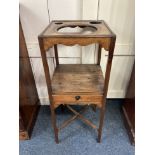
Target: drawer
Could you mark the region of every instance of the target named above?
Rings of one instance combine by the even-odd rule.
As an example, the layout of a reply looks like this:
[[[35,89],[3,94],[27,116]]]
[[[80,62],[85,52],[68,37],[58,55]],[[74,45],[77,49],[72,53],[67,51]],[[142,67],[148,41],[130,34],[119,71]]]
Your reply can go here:
[[[64,103],[68,103],[72,102],[76,104],[81,103],[87,103],[87,105],[90,101],[90,104],[93,103],[99,102],[97,103],[102,103],[103,99],[103,95],[53,95],[53,100],[55,103],[59,102]]]

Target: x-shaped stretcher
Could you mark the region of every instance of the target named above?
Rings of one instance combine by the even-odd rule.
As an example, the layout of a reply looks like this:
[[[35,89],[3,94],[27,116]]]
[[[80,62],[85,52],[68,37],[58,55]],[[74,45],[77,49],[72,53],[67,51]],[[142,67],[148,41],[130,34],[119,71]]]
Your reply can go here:
[[[88,105],[86,105],[82,108],[84,109],[82,109],[78,112],[71,107],[70,105],[66,105],[66,106],[69,110],[75,114],[75,115],[70,118],[63,123],[58,129],[59,130],[60,130],[65,127],[71,123],[76,119],[78,118],[88,125],[95,129],[97,129],[96,125],[95,125],[89,120],[85,118],[82,114],[83,113],[88,109]]]

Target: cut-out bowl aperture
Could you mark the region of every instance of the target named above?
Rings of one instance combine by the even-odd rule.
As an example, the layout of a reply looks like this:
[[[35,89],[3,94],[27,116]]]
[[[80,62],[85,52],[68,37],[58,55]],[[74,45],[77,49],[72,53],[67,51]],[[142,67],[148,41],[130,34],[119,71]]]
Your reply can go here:
[[[92,26],[86,25],[77,25],[73,26],[75,25],[72,25],[68,26],[63,26],[58,28],[57,31],[60,33],[75,33],[79,34],[77,33],[82,34],[90,34],[96,31],[97,29],[97,28]]]
[[[92,21],[89,23],[94,24],[101,24],[101,22],[99,21]]]

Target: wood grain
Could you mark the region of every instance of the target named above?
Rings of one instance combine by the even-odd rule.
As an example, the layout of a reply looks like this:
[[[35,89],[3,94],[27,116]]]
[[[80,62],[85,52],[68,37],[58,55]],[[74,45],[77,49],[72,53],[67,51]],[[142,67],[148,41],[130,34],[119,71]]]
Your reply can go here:
[[[114,34],[111,30],[106,24],[103,20],[78,20],[62,20],[54,20],[56,21],[52,21],[40,35],[42,37],[58,37],[62,38],[63,37],[67,38],[74,37],[74,38],[79,37],[83,37],[87,38],[90,37],[90,38],[94,37],[98,38],[103,37],[112,37]],[[58,30],[65,27],[69,27],[73,28],[77,27],[84,28],[91,27],[95,29],[96,30],[92,32],[94,33],[88,33],[90,34],[84,33],[84,31],[78,33],[72,32],[68,33],[62,32],[60,33]]]
[[[56,67],[52,80],[52,93],[55,94],[62,94],[85,93],[90,93],[103,94],[103,90],[104,80],[102,71],[100,66],[94,65],[89,64],[91,65],[84,64],[86,65],[76,64],[72,65],[64,64],[60,64],[60,65]]]
[[[19,139],[23,140],[30,139],[30,137],[38,112],[40,106],[39,105],[39,99],[35,83],[31,66],[26,45],[24,36],[21,24],[19,21],[19,57],[20,55],[19,64],[19,114],[20,112],[19,121],[19,128],[20,126],[19,133]]]
[[[39,38],[43,38],[45,52],[47,50],[56,44],[61,44],[71,46],[78,44],[81,46],[85,46],[94,43],[99,43],[105,50],[109,51],[110,43],[110,39],[113,37],[115,37],[115,35],[103,20],[94,21],[90,20],[85,20],[77,21],[79,20],[73,21],[64,21],[59,20],[55,21],[52,21],[46,28],[39,36]],[[71,28],[77,27],[84,28],[91,27],[95,29],[96,30],[89,34],[88,34],[83,30],[82,32],[76,33],[61,33],[57,31],[65,27],[73,27]]]
[[[73,95],[53,95],[53,100],[54,106],[55,108],[59,106],[60,104],[77,105],[97,105],[97,107],[101,108],[103,100],[103,95],[93,95],[89,94],[87,95],[79,94],[75,94]],[[76,98],[78,95],[80,98],[78,101]]]
[[[78,105],[86,105],[90,104],[97,105],[100,109],[100,121],[98,131],[98,142],[101,142],[102,129],[103,127],[104,113],[109,82],[113,56],[115,44],[116,37],[114,33],[110,29],[104,21],[94,21],[88,20],[90,21],[57,21],[51,22],[43,32],[38,36],[41,52],[42,58],[48,90],[49,97],[52,115],[52,123],[54,128],[55,138],[56,143],[59,143],[58,137],[58,133],[59,129],[56,124],[56,118],[54,109],[61,104],[66,104],[77,116],[77,112],[72,109],[69,105],[71,104]],[[46,51],[53,46],[60,44],[71,46],[77,44],[84,46],[92,43],[98,43],[99,45],[98,59],[97,64],[93,65],[75,64],[77,65],[69,64],[64,65],[58,64],[53,74],[52,81],[49,72],[49,68],[47,62],[46,55]],[[90,34],[74,33],[59,33],[58,30],[59,29],[66,26],[71,27],[81,27],[79,28],[94,26],[96,29],[96,31]],[[102,71],[100,66],[101,52],[101,48],[104,48],[109,51],[107,66],[106,67],[105,80],[104,80]],[[88,120],[78,113],[79,117],[87,124],[96,129],[96,127]]]
[[[73,39],[72,37],[68,38],[63,37],[61,38],[50,38],[47,37],[43,39],[44,45],[44,47],[45,51],[52,47],[56,44],[60,44],[68,46],[72,46],[77,44],[81,46],[85,46],[90,44],[97,43],[101,45],[101,48],[102,46],[105,50],[109,51],[110,42],[110,38],[109,37],[105,38],[87,38],[77,37]]]

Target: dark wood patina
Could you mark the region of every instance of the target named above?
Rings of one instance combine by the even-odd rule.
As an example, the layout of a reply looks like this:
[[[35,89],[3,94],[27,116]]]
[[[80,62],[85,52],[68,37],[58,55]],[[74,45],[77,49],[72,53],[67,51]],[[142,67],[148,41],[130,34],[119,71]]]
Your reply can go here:
[[[33,74],[29,58],[25,40],[23,31],[22,26],[20,20],[19,23],[19,139],[22,140],[30,139],[31,134],[37,117],[40,105],[39,99],[37,91]]]
[[[58,131],[66,126],[70,123],[77,118],[81,119],[82,121],[98,131],[98,142],[101,142],[101,136],[103,125],[105,107],[107,94],[111,68],[114,50],[116,37],[114,33],[110,29],[104,21],[100,20],[96,21],[86,20],[80,21],[55,21],[51,22],[43,32],[38,37],[45,74],[49,97],[52,117],[52,123],[54,130],[56,143],[58,143]],[[71,46],[77,44],[84,46],[88,45],[94,43],[99,44],[98,53],[98,57],[97,64],[77,64],[73,65],[69,64],[59,64],[58,52],[57,45],[62,44],[67,46]],[[99,127],[95,126],[91,121],[84,118],[81,113],[84,111],[79,112],[75,111],[70,105],[83,105],[85,110],[87,106],[91,104],[94,110],[96,106],[100,109],[100,118]],[[55,108],[62,104],[64,104],[71,111],[75,114],[73,117],[66,121],[58,129],[56,122]],[[55,53],[56,67],[54,72],[53,77],[50,77],[49,69],[46,57],[46,51],[54,46]],[[102,48],[109,52],[105,75],[104,77],[100,66],[101,52]],[[60,31],[64,28],[79,28],[80,32],[69,32],[71,33]]]

